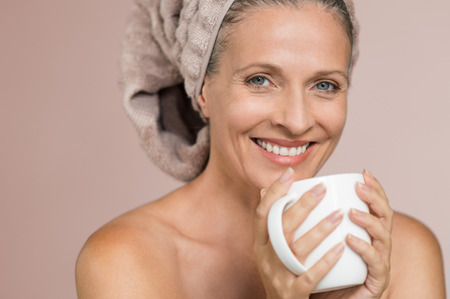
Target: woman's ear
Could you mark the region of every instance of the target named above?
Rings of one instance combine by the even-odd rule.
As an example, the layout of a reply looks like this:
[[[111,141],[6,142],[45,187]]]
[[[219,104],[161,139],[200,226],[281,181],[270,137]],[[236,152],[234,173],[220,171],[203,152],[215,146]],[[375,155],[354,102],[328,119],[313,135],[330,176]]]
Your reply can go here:
[[[203,84],[201,92],[197,99],[197,101],[199,105],[204,118],[208,119],[210,117],[209,108],[209,99],[207,94],[206,81],[207,80],[205,77],[205,83]]]

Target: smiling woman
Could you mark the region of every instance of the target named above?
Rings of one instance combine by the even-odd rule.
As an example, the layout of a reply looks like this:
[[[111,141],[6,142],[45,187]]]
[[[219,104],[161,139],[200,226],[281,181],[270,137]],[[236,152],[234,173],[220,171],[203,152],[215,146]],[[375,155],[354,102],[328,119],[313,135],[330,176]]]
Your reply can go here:
[[[309,178],[316,174],[331,154],[338,142],[345,123],[347,99],[347,76],[341,76],[348,71],[351,54],[351,45],[345,31],[331,12],[316,6],[309,6],[293,10],[288,7],[276,6],[264,9],[262,8],[246,13],[246,18],[232,26],[232,34],[228,34],[226,50],[220,55],[217,72],[206,76],[199,102],[203,115],[210,120],[209,125],[211,134],[211,156],[224,163],[215,166],[215,160],[211,160],[208,166],[222,168],[224,174],[230,174],[234,179],[238,174],[246,185],[239,193],[243,194],[256,187],[260,189],[268,186],[289,166],[294,167],[296,179]],[[301,154],[290,155],[291,150],[309,144],[305,152]],[[271,152],[257,145],[258,141],[269,145]],[[327,84],[331,86],[324,90],[318,87]]]
[[[341,136],[346,121],[347,99],[351,70],[357,55],[352,2],[335,0],[249,0],[197,2],[193,0],[181,8],[176,3],[140,1],[135,8],[126,42],[139,46],[126,48],[123,60],[126,107],[155,163],[173,175],[190,182],[167,196],[122,215],[104,226],[91,236],[80,254],[77,265],[77,285],[80,298],[307,298],[311,296],[333,298],[444,298],[444,286],[439,246],[433,236],[424,226],[408,217],[393,212],[379,182],[367,170],[363,174],[365,183],[357,187],[357,195],[370,206],[370,213],[351,213],[350,219],[370,233],[372,244],[350,237],[346,239],[347,246],[361,256],[369,268],[364,285],[311,295],[315,287],[341,257],[345,246],[338,244],[303,275],[297,276],[284,267],[273,250],[267,234],[267,215],[272,204],[286,193],[293,181],[315,176],[333,152]],[[325,186],[317,185],[299,199],[283,220],[286,238],[292,240],[293,231],[326,194]],[[298,241],[289,244],[299,259],[305,258],[342,220],[342,213],[332,213]],[[179,101],[189,101],[179,85],[183,83],[201,117]],[[165,13],[177,21],[158,24],[159,13]],[[151,21],[153,30],[147,35]]]

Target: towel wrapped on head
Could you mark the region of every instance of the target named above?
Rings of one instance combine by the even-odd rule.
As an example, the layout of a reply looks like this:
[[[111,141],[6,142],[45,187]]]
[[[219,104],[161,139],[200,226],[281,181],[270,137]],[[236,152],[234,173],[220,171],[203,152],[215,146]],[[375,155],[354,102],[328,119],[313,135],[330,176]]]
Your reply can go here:
[[[197,101],[202,85],[209,60],[221,23],[233,0],[136,0],[125,33],[123,53],[121,59],[121,82],[124,92],[124,107],[138,131],[143,147],[156,165],[172,176],[183,181],[190,181],[199,175],[205,167],[209,156],[209,133],[207,124],[199,112]],[[355,26],[353,3],[349,0],[346,3]],[[352,66],[357,56],[356,38],[355,37],[352,58]],[[357,28],[354,35],[357,36]]]

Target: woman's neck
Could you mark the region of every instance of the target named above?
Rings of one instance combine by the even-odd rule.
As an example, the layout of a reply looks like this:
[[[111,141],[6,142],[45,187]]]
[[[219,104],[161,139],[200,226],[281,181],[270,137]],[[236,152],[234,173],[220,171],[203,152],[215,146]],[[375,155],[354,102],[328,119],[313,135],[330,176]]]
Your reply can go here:
[[[209,163],[201,175],[191,183],[193,190],[197,190],[200,194],[201,197],[208,197],[208,201],[214,200],[215,204],[221,205],[223,204],[229,208],[245,211],[246,210],[253,213],[260,201],[260,190],[246,182],[235,176],[227,174],[223,169],[219,169],[214,165]]]

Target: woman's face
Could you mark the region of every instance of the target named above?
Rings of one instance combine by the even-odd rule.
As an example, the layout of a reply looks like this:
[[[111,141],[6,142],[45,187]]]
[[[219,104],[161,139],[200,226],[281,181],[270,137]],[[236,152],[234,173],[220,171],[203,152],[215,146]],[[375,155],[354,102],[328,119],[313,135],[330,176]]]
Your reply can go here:
[[[340,138],[346,119],[347,74],[351,52],[350,41],[343,28],[330,12],[313,5],[298,9],[277,7],[258,9],[249,13],[238,23],[228,28],[227,47],[221,56],[217,73],[206,77],[199,102],[204,114],[210,120],[211,145],[210,164],[232,180],[240,180],[258,188],[268,187],[289,165],[294,169],[296,180],[315,176],[335,148]]]

